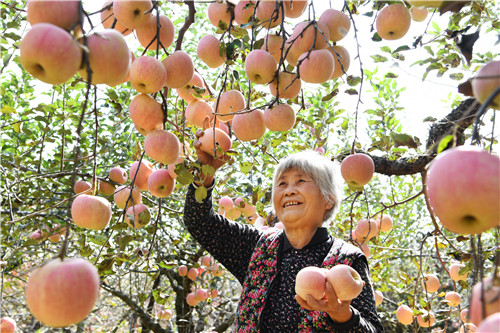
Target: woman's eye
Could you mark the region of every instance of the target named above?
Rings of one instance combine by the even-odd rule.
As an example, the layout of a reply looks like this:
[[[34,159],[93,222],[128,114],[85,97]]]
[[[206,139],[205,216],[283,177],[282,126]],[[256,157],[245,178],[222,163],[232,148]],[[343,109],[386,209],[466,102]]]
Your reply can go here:
[[[283,186],[287,184],[285,182],[281,182],[277,185],[279,186]]]

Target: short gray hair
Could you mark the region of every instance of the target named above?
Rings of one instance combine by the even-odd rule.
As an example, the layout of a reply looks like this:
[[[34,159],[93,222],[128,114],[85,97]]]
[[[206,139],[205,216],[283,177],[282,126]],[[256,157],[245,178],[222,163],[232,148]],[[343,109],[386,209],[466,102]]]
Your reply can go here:
[[[323,220],[325,222],[334,217],[338,211],[342,200],[343,192],[343,186],[344,182],[341,176],[339,164],[331,160],[315,151],[310,150],[296,153],[295,153],[281,160],[277,166],[274,172],[272,190],[274,196],[274,189],[278,180],[285,171],[294,168],[298,169],[310,176],[319,189],[325,199],[333,204],[332,208],[326,211]]]

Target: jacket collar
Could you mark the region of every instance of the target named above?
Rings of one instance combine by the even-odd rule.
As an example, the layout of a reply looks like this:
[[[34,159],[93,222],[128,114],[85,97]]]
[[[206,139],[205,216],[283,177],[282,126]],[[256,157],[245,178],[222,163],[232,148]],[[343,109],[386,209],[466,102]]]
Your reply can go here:
[[[324,242],[328,240],[329,239],[329,235],[327,229],[324,227],[319,227],[316,231],[310,242],[307,245],[302,248],[304,249],[308,249]],[[283,232],[283,244],[281,252],[285,253],[294,249],[292,245],[290,243],[287,237],[285,232]]]

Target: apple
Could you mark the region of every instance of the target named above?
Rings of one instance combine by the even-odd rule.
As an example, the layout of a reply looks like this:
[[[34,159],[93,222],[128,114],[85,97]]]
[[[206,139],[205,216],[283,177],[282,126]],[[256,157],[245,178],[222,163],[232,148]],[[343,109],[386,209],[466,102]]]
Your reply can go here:
[[[330,35],[329,28],[327,24],[322,22],[313,23],[308,21],[297,23],[297,25],[294,28],[293,32],[287,40],[286,44],[293,49],[295,53],[299,55],[303,53],[308,52],[312,48],[316,50],[321,49],[327,48]]]
[[[348,15],[341,11],[335,9],[329,8],[322,13],[318,19],[318,23],[325,24],[328,28],[330,41],[337,42],[345,37],[348,33],[351,27],[351,23]]]
[[[440,154],[431,162],[427,172],[426,193],[434,214],[438,217],[442,225],[450,231],[460,234],[478,234],[500,225],[500,211],[498,207],[500,200],[500,159],[497,155],[490,154],[478,147],[470,146],[460,146],[446,150]]]
[[[407,306],[408,305],[400,305],[397,310],[396,314],[398,321],[404,325],[409,325],[413,323],[413,314],[412,309]]]
[[[123,184],[127,181],[128,177],[127,173],[126,173],[125,169],[122,168],[117,166],[110,169],[109,174],[109,179],[115,182],[121,184]]]
[[[192,267],[193,268],[190,268],[187,274],[187,277],[192,280],[194,281],[198,276],[199,274],[198,270],[196,268]]]
[[[222,269],[220,267],[219,263],[215,263],[210,269],[210,271],[214,277],[220,277],[224,275],[225,273],[226,272]]]
[[[115,186],[112,184],[108,182],[101,180],[99,180],[99,188],[98,192],[106,196],[109,196],[114,194],[115,190]]]
[[[5,333],[14,333],[16,329],[17,326],[15,321],[13,318],[7,317],[2,317],[0,320],[0,332]]]
[[[172,192],[175,186],[175,180],[172,178],[168,169],[158,169],[153,171],[149,177],[147,183],[149,192],[154,196],[158,198],[164,198],[169,196]]]
[[[371,254],[371,252],[369,246],[366,242],[362,242],[359,247],[365,256],[366,258],[370,258]]]
[[[323,83],[329,80],[332,76],[334,71],[335,61],[330,51],[325,49],[321,49],[319,50],[314,50],[310,52],[306,52],[300,55],[298,59],[298,72],[301,79],[306,82],[311,83]]]
[[[450,266],[449,271],[450,278],[454,281],[458,281],[463,280],[463,281],[467,280],[468,274],[468,272],[464,272],[463,274],[460,274],[460,270],[465,267],[465,265],[458,263],[454,263]]]
[[[235,206],[234,206],[230,209],[226,211],[225,212],[225,217],[230,220],[234,221],[241,217],[242,213],[240,208]]]
[[[149,132],[159,128],[163,128],[163,121],[164,117],[163,112],[162,105],[153,98],[148,95],[144,94],[137,94],[132,100],[129,106],[129,115],[136,128],[142,135],[146,136]]]
[[[162,48],[167,49],[173,42],[175,35],[175,29],[173,23],[168,16],[164,15],[159,15],[158,19],[159,21],[159,30],[158,28],[157,15],[150,15],[146,23],[136,29],[136,34],[140,44],[145,48],[149,50],[162,50]]]
[[[19,43],[20,57],[20,62],[23,68],[34,77],[46,83],[55,85],[63,83],[69,80],[78,70],[80,66],[82,58],[82,52],[80,46],[67,31],[57,26],[49,23],[38,23],[32,27]]]
[[[181,50],[178,50],[173,53],[167,57],[162,60],[162,62],[167,72],[167,78],[165,84],[168,88],[180,88],[184,86],[190,82],[194,75],[194,65],[192,60],[188,53]]]
[[[149,157],[163,164],[167,165],[176,161],[179,156],[181,147],[179,140],[175,135],[170,132],[163,130],[158,129],[148,133],[146,137],[144,142],[144,146],[145,154]]]
[[[89,262],[82,258],[67,258],[63,260],[58,258],[47,262],[42,266],[34,270],[31,274],[28,280],[25,291],[27,305],[31,313],[40,321],[45,325],[53,327],[64,327],[81,322],[86,318],[91,311],[98,297],[100,282],[99,275],[96,268]]]
[[[186,302],[189,306],[193,307],[197,305],[199,301],[198,301],[194,292],[190,292],[186,297]]]
[[[434,325],[435,321],[435,316],[433,312],[432,311],[428,311],[422,310],[423,314],[418,315],[417,318],[417,322],[420,327],[430,327]]]
[[[310,295],[317,300],[321,300],[325,296],[326,284],[325,286],[326,276],[327,270],[323,268],[313,266],[309,266],[301,269],[298,273],[296,277],[295,286],[295,291],[298,296],[305,300],[307,295]]]
[[[234,205],[233,201],[230,197],[226,196],[224,196],[220,198],[218,202],[220,208],[221,208],[226,211],[230,210]]]
[[[410,13],[413,21],[417,22],[421,22],[425,20],[428,15],[428,10],[426,7],[422,7],[412,6],[410,9]]]
[[[469,309],[462,309],[460,313],[460,319],[465,323],[470,323],[469,314]]]
[[[473,286],[470,299],[469,315],[470,321],[478,327],[483,320],[483,319],[495,313],[499,312],[500,306],[500,286],[498,282],[498,277],[495,277],[496,281],[490,277],[487,277]],[[484,289],[484,300],[482,297],[482,289]]]
[[[225,47],[221,43],[215,36],[211,35],[205,35],[199,40],[197,47],[197,54],[198,58],[211,68],[217,68],[223,64],[226,60]]]
[[[152,94],[161,90],[164,86],[167,79],[167,72],[161,61],[151,56],[144,55],[137,58],[131,63],[129,74],[129,80],[133,88],[137,90],[138,92],[146,94]]]
[[[293,18],[297,18],[301,16],[304,12],[306,7],[308,4],[308,0],[284,0],[284,5],[285,17]]]
[[[264,121],[264,113],[260,110],[256,109],[251,111],[238,114],[233,118],[232,123],[232,129],[234,134],[239,140],[243,141],[247,141],[256,140],[260,138],[264,135],[266,131],[266,127]]]
[[[500,312],[497,312],[489,316],[481,322],[477,328],[476,333],[483,333],[500,332]]]
[[[172,179],[176,179],[178,176],[175,171],[177,164],[182,164],[184,161],[184,157],[180,156],[179,156],[175,162],[168,165],[167,168],[168,171]]]
[[[149,177],[155,168],[148,160],[142,159],[139,164],[139,161],[135,161],[132,165],[130,169],[129,176],[132,182],[139,190],[143,191],[147,191],[147,182]]]
[[[390,40],[396,40],[402,38],[408,31],[410,27],[411,23],[411,15],[409,9],[404,5],[399,3],[395,3],[389,5],[385,7],[379,12],[375,22],[378,35],[383,39]]]
[[[105,198],[83,194],[81,194],[74,199],[71,208],[71,215],[76,225],[80,227],[95,230],[103,230],[108,224],[112,216],[111,204]]]
[[[388,232],[392,230],[393,225],[393,221],[390,215],[384,214],[377,216],[376,222],[379,232]]]
[[[90,182],[81,180],[79,180],[75,182],[74,186],[74,190],[75,194],[78,194],[84,192],[90,192],[93,186],[92,185]]]
[[[450,307],[454,307],[460,305],[461,299],[461,295],[456,292],[452,291],[445,293],[445,300],[448,304]]]
[[[375,300],[376,304],[376,306],[380,305],[383,301],[384,297],[383,298],[383,293],[381,291],[377,290],[375,290],[374,293]]]
[[[100,18],[101,18],[101,22],[104,28],[106,29],[110,29],[115,19],[113,8],[113,0],[106,0],[103,5],[102,8],[109,6],[107,9],[101,11]],[[132,33],[132,29],[129,29],[121,24],[120,22],[116,21],[114,28],[116,30],[123,34],[125,36],[126,36]]]
[[[222,121],[228,121],[232,120],[237,112],[245,108],[245,100],[241,92],[236,90],[230,90],[221,94],[220,97],[215,100],[213,104],[213,108],[217,114],[217,118]]]
[[[377,235],[379,231],[377,225],[376,221],[372,219],[369,220],[365,218],[358,220],[358,222],[355,230],[356,236],[356,240],[359,242],[366,242]]]
[[[122,185],[115,190],[114,197],[114,201],[118,208],[123,209],[127,208],[131,206],[136,205],[142,202],[142,195],[139,189],[135,185],[131,191],[130,186]]]
[[[60,1],[62,0],[57,1],[29,0],[27,3],[27,10],[26,8],[28,22],[33,26],[39,23],[49,23],[55,25],[68,31],[74,29],[79,21],[79,8],[81,4],[81,1]]]
[[[357,297],[361,292],[365,284],[358,272],[350,266],[342,264],[339,264],[329,269],[326,275],[326,280],[331,284],[334,289],[338,299],[342,301],[348,301],[353,299]]]
[[[213,113],[214,111],[211,105],[203,100],[193,100],[188,106],[185,111],[185,116],[187,123],[197,127],[203,128],[203,123],[205,118],[208,117],[210,119],[214,117]]]
[[[31,233],[30,238],[31,239],[36,240],[40,240],[42,237],[41,232],[42,231],[38,230]]]
[[[208,95],[208,89],[206,89],[204,81],[200,74],[195,71],[193,77],[190,82],[184,86],[176,89],[178,96],[188,103],[198,99],[197,97],[193,96],[193,94],[196,94],[195,88],[199,90],[204,90],[204,92],[198,94]]]
[[[281,24],[283,20],[283,12],[279,6],[277,1],[258,1],[255,16],[259,20],[259,24],[267,29],[275,27]]]
[[[277,98],[292,99],[298,96],[301,90],[302,82],[296,73],[284,72],[280,71],[275,79],[269,83],[269,88],[272,95]]]
[[[231,13],[230,9],[229,4],[222,0],[223,1],[215,1],[210,3],[207,10],[207,15],[209,20],[215,27],[219,27],[219,22],[222,21],[228,28],[231,18]]]
[[[87,39],[88,57],[90,67],[92,71],[90,80],[92,84],[105,84],[109,86],[114,86],[124,81],[128,74],[131,63],[131,52],[122,34],[113,29],[108,29],[91,34]],[[81,77],[89,81],[87,65],[84,61],[82,68],[78,71]]]
[[[464,325],[460,325],[459,329],[457,333],[476,333],[477,331],[477,326],[471,323],[465,323]],[[490,332],[496,332],[494,331],[487,331]]]
[[[358,189],[361,188],[369,182],[372,178],[375,170],[375,166],[372,158],[368,155],[361,153],[356,153],[346,157],[341,163],[341,172],[342,176],[350,188]]]
[[[205,130],[203,136],[199,140],[201,144],[200,147],[201,150],[210,154],[213,156],[220,156],[222,155],[221,151],[225,152],[231,149],[232,143],[231,139],[225,132],[218,128],[210,128]],[[216,150],[214,153],[214,149]]]
[[[208,296],[207,290],[200,288],[195,291],[195,295],[196,299],[200,302],[207,300]]]
[[[434,274],[429,274],[425,275],[422,281],[422,285],[423,289],[430,293],[436,292],[439,288],[440,287],[440,283],[438,277]]]
[[[236,5],[234,9],[234,19],[238,25],[243,25],[247,24],[252,21],[252,16],[254,12],[255,6],[254,1],[252,0],[240,0]],[[249,25],[248,25],[244,28],[249,29],[253,26]]]
[[[329,47],[328,49],[332,55],[335,60],[335,64],[333,73],[330,79],[335,79],[345,74],[348,70],[350,66],[350,54],[345,47],[338,45],[334,45],[333,50]]]
[[[51,243],[56,243],[60,241],[61,237],[61,235],[59,234],[52,234],[54,235],[50,235],[48,238]]]
[[[118,22],[119,22],[124,26],[132,30],[134,30],[146,24],[151,16],[152,4],[151,0],[114,0],[113,4],[113,8],[114,14]]]
[[[141,203],[130,207],[127,209],[126,214],[124,220],[131,228],[136,229],[141,228],[149,223],[151,219],[151,214],[147,206]],[[133,223],[131,222],[133,218]]]
[[[245,66],[244,66],[246,74],[249,80],[257,84],[266,84],[272,81],[277,67],[277,63],[274,57],[268,52],[264,50],[258,49],[253,49],[247,56],[245,60]]]
[[[188,275],[188,269],[186,265],[181,265],[180,267],[179,265],[178,272],[179,276],[183,277]]]
[[[500,59],[495,61],[491,61],[486,64],[480,69],[476,75],[472,80],[472,88],[474,96],[480,103],[484,103],[488,98],[500,85]],[[500,94],[497,94],[495,98],[492,101],[490,105],[493,109],[500,110]]]
[[[172,317],[172,310],[167,309],[165,310],[159,310],[158,313],[158,317],[159,319],[168,320]]]
[[[212,299],[217,297],[219,293],[217,289],[212,289],[214,290],[211,290],[210,294]]]
[[[283,40],[281,36],[272,34],[267,34],[264,38],[264,43],[261,47],[260,49],[268,52],[273,56],[276,61],[277,64],[279,64],[281,59],[281,52],[283,44]]]
[[[278,104],[270,108],[266,109],[264,112],[264,123],[267,128],[272,131],[287,131],[294,127],[296,117],[293,109],[290,105],[286,104]]]

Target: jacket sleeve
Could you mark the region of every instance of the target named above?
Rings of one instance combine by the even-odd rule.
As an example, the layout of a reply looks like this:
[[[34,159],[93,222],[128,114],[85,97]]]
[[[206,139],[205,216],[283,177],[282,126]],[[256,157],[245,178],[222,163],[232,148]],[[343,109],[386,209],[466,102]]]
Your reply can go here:
[[[384,332],[384,329],[380,320],[377,314],[374,295],[371,282],[368,264],[366,258],[363,254],[359,254],[351,266],[359,273],[365,284],[360,295],[351,302],[351,307],[353,315],[349,321],[344,323],[336,323],[328,316],[328,322],[331,328],[331,332],[340,333],[375,333]]]
[[[195,198],[195,186],[189,185],[187,193],[184,208],[184,223],[187,229],[195,240],[228,270],[242,283],[247,273],[247,269],[255,246],[260,236],[260,231],[251,226],[242,224],[229,220],[222,216],[214,212],[212,204],[212,190],[208,190],[207,196],[202,203],[198,203]]]

